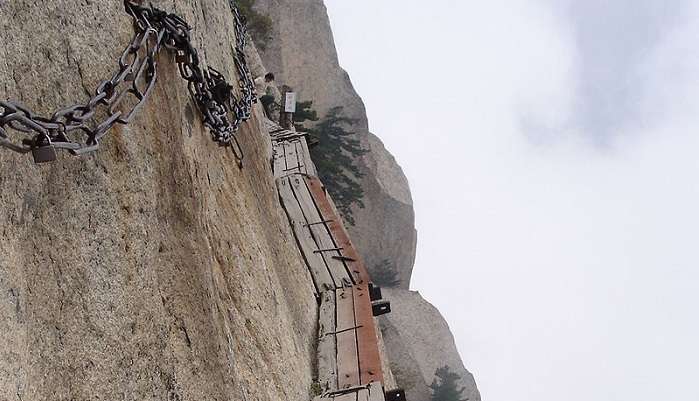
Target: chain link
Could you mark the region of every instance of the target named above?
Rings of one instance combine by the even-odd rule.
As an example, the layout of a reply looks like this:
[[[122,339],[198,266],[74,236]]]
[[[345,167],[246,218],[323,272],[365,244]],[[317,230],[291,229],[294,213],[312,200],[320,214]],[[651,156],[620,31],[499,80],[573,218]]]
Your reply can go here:
[[[240,163],[243,153],[234,135],[241,123],[250,118],[253,104],[257,101],[254,82],[247,64],[244,52],[247,36],[245,19],[240,14],[233,0],[229,0],[234,21],[236,41],[233,50],[234,63],[239,77],[239,98],[232,93],[233,88],[219,71],[201,66],[197,51],[192,44],[190,34],[191,28],[182,18],[155,8],[141,6],[139,1],[124,0],[125,11],[134,19],[135,33],[131,42],[118,59],[119,68],[110,79],[99,83],[94,95],[87,103],[75,105],[58,110],[49,118],[39,116],[17,102],[0,101],[0,146],[19,153],[32,152],[36,163],[55,161],[57,149],[67,150],[75,156],[94,151],[98,148],[100,140],[117,124],[125,125],[129,123],[151,94],[157,79],[157,57],[163,47],[174,53],[181,77],[188,82],[188,90],[202,117],[203,123],[209,130],[213,140],[222,146],[231,146]],[[24,137],[19,142],[12,140],[10,133]]]

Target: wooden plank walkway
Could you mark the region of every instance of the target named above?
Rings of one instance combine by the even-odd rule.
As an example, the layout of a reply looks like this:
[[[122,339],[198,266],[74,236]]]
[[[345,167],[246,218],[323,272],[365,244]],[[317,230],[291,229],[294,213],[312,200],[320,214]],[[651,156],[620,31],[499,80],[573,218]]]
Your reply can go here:
[[[353,284],[347,267],[341,256],[342,249],[337,245],[328,227],[328,223],[319,212],[314,199],[306,186],[303,176],[298,175],[289,178],[292,188],[301,208],[306,216],[308,223],[308,227],[317,243],[316,253],[320,254],[324,259],[337,288],[348,286]]]
[[[317,293],[320,294],[324,291],[335,289],[336,285],[321,254],[315,252],[319,246],[313,236],[308,226],[309,222],[302,210],[293,192],[290,178],[286,177],[277,180],[277,185],[282,205],[287,214],[299,247],[313,278]]]
[[[328,196],[323,185],[317,177],[304,176],[304,179],[309,190],[312,194],[317,204],[323,219],[328,221],[328,226],[333,236],[337,242],[337,246],[342,248],[345,259],[348,265],[348,269],[353,276],[353,280],[355,284],[361,284],[370,282],[369,274],[356,249],[351,242],[348,234]]]
[[[292,131],[282,130],[273,137],[273,143],[274,159],[273,168],[277,179],[288,175],[297,174],[316,175],[316,170],[311,159],[308,147],[307,142],[304,138],[305,134],[300,134]]]
[[[314,282],[319,303],[318,349],[318,380],[323,394],[313,401],[385,401],[384,378],[369,287],[371,281],[367,270],[351,240],[333,203],[316,174],[304,134],[282,128],[267,120],[264,124],[270,133],[274,152],[272,164],[281,203],[289,220],[298,246]]]

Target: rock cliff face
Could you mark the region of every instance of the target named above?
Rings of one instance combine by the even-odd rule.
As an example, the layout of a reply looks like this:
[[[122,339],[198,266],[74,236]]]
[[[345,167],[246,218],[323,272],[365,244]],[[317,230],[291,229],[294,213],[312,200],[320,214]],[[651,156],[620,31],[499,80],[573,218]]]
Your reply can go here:
[[[30,157],[0,150],[0,384],[0,400],[305,400],[311,386],[317,313],[312,284],[279,204],[270,169],[270,143],[259,127],[259,110],[238,134],[246,156],[242,170],[237,167],[230,150],[216,146],[202,126],[171,55],[159,56],[159,81],[149,101],[130,125],[117,128],[105,138],[97,154],[76,158],[63,153],[53,164],[34,166]],[[42,114],[86,99],[99,82],[113,74],[117,59],[133,34],[132,22],[119,1],[12,1],[0,1],[0,99],[16,99]],[[192,24],[194,39],[205,62],[236,81],[232,59],[233,25],[227,2],[215,0],[187,1],[153,1],[156,6],[180,14]]]
[[[289,85],[297,91],[300,100],[313,100],[315,108],[321,117],[332,107],[342,106],[347,116],[357,121],[353,128],[368,153],[359,160],[360,169],[364,174],[361,184],[365,192],[365,208],[355,210],[356,225],[349,228],[352,237],[370,270],[386,259],[395,263],[402,288],[408,288],[414,261],[417,234],[414,225],[414,215],[408,182],[400,167],[383,145],[379,138],[369,132],[364,104],[354,89],[347,73],[340,67],[326,9],[322,0],[257,0],[256,9],[272,18],[274,26],[271,42],[262,54],[263,62],[269,70],[275,72],[279,84]]]
[[[301,100],[311,100],[321,116],[332,107],[343,106],[348,115],[357,120],[354,128],[368,154],[359,160],[365,176],[361,184],[365,191],[365,208],[355,211],[356,226],[350,228],[353,242],[357,245],[370,269],[385,259],[395,262],[401,282],[400,289],[385,291],[385,297],[392,302],[394,312],[381,320],[383,336],[397,385],[406,388],[410,401],[422,401],[430,398],[428,384],[432,382],[436,368],[447,364],[462,377],[462,385],[466,388],[465,395],[472,401],[479,401],[480,397],[472,375],[463,367],[448,326],[438,311],[417,294],[408,290],[415,256],[416,238],[412,200],[407,180],[393,157],[385,148],[379,138],[369,132],[365,109],[362,101],[354,89],[348,75],[339,64],[326,9],[322,0],[257,0],[256,5],[258,11],[271,17],[274,23],[272,39],[262,56],[265,66],[277,75],[279,83],[289,85],[297,91]]]
[[[429,400],[431,392],[428,385],[434,379],[436,370],[440,367],[447,365],[461,377],[460,386],[464,387],[463,399],[471,401],[480,401],[481,397],[472,374],[466,370],[460,357],[448,325],[438,310],[424,299],[416,292],[397,289],[392,290],[386,289],[383,294],[393,305],[391,313],[380,319],[381,327],[392,370],[398,384],[404,387],[409,400]]]

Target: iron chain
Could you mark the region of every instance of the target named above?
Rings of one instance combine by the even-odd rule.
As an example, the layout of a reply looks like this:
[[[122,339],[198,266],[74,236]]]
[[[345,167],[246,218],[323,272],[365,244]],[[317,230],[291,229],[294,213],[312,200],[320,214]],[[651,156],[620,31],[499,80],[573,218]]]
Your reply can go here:
[[[222,146],[232,146],[240,162],[243,153],[234,135],[240,124],[250,118],[253,104],[257,101],[254,82],[247,64],[244,52],[247,34],[245,21],[232,0],[230,4],[234,20],[236,41],[233,50],[234,63],[239,77],[239,98],[232,93],[233,88],[219,71],[201,66],[197,51],[192,44],[190,34],[191,28],[182,18],[155,8],[142,6],[135,1],[124,0],[125,10],[134,19],[135,33],[133,39],[118,59],[119,68],[110,79],[99,83],[94,95],[87,103],[75,105],[58,110],[49,118],[39,116],[18,102],[0,101],[0,146],[21,153],[32,152],[36,163],[55,161],[57,149],[67,150],[76,156],[94,151],[98,148],[100,140],[117,124],[128,124],[151,94],[157,79],[157,57],[163,47],[174,53],[181,77],[188,82],[188,90],[215,142]],[[22,136],[21,141],[13,141],[9,133]]]

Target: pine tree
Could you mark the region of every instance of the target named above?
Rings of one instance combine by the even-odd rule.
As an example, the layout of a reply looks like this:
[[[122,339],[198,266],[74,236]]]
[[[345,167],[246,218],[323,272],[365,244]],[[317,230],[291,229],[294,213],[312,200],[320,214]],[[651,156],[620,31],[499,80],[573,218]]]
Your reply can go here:
[[[396,287],[400,284],[400,279],[397,278],[397,273],[393,265],[390,260],[384,259],[371,270],[371,276],[373,283],[380,286],[389,288]]]
[[[306,101],[296,102],[296,111],[293,115],[293,119],[294,125],[297,131],[305,131],[309,130],[302,124],[306,121],[310,121],[315,122],[319,120],[319,118],[316,111],[312,107],[314,101]]]
[[[357,179],[364,177],[356,162],[356,158],[366,153],[355,134],[346,130],[346,126],[354,124],[356,120],[343,116],[343,107],[335,107],[329,111],[325,117],[318,124],[307,130],[319,143],[311,149],[311,157],[318,171],[319,178],[323,181],[345,222],[351,225],[356,224],[351,211],[353,204],[363,209],[364,205],[362,200],[364,193]]]
[[[432,396],[431,401],[468,401],[468,398],[464,399],[461,399],[461,395],[466,390],[463,387],[459,388],[456,382],[462,378],[459,375],[451,371],[447,365],[437,369],[435,375],[436,377],[430,387],[432,391]]]

